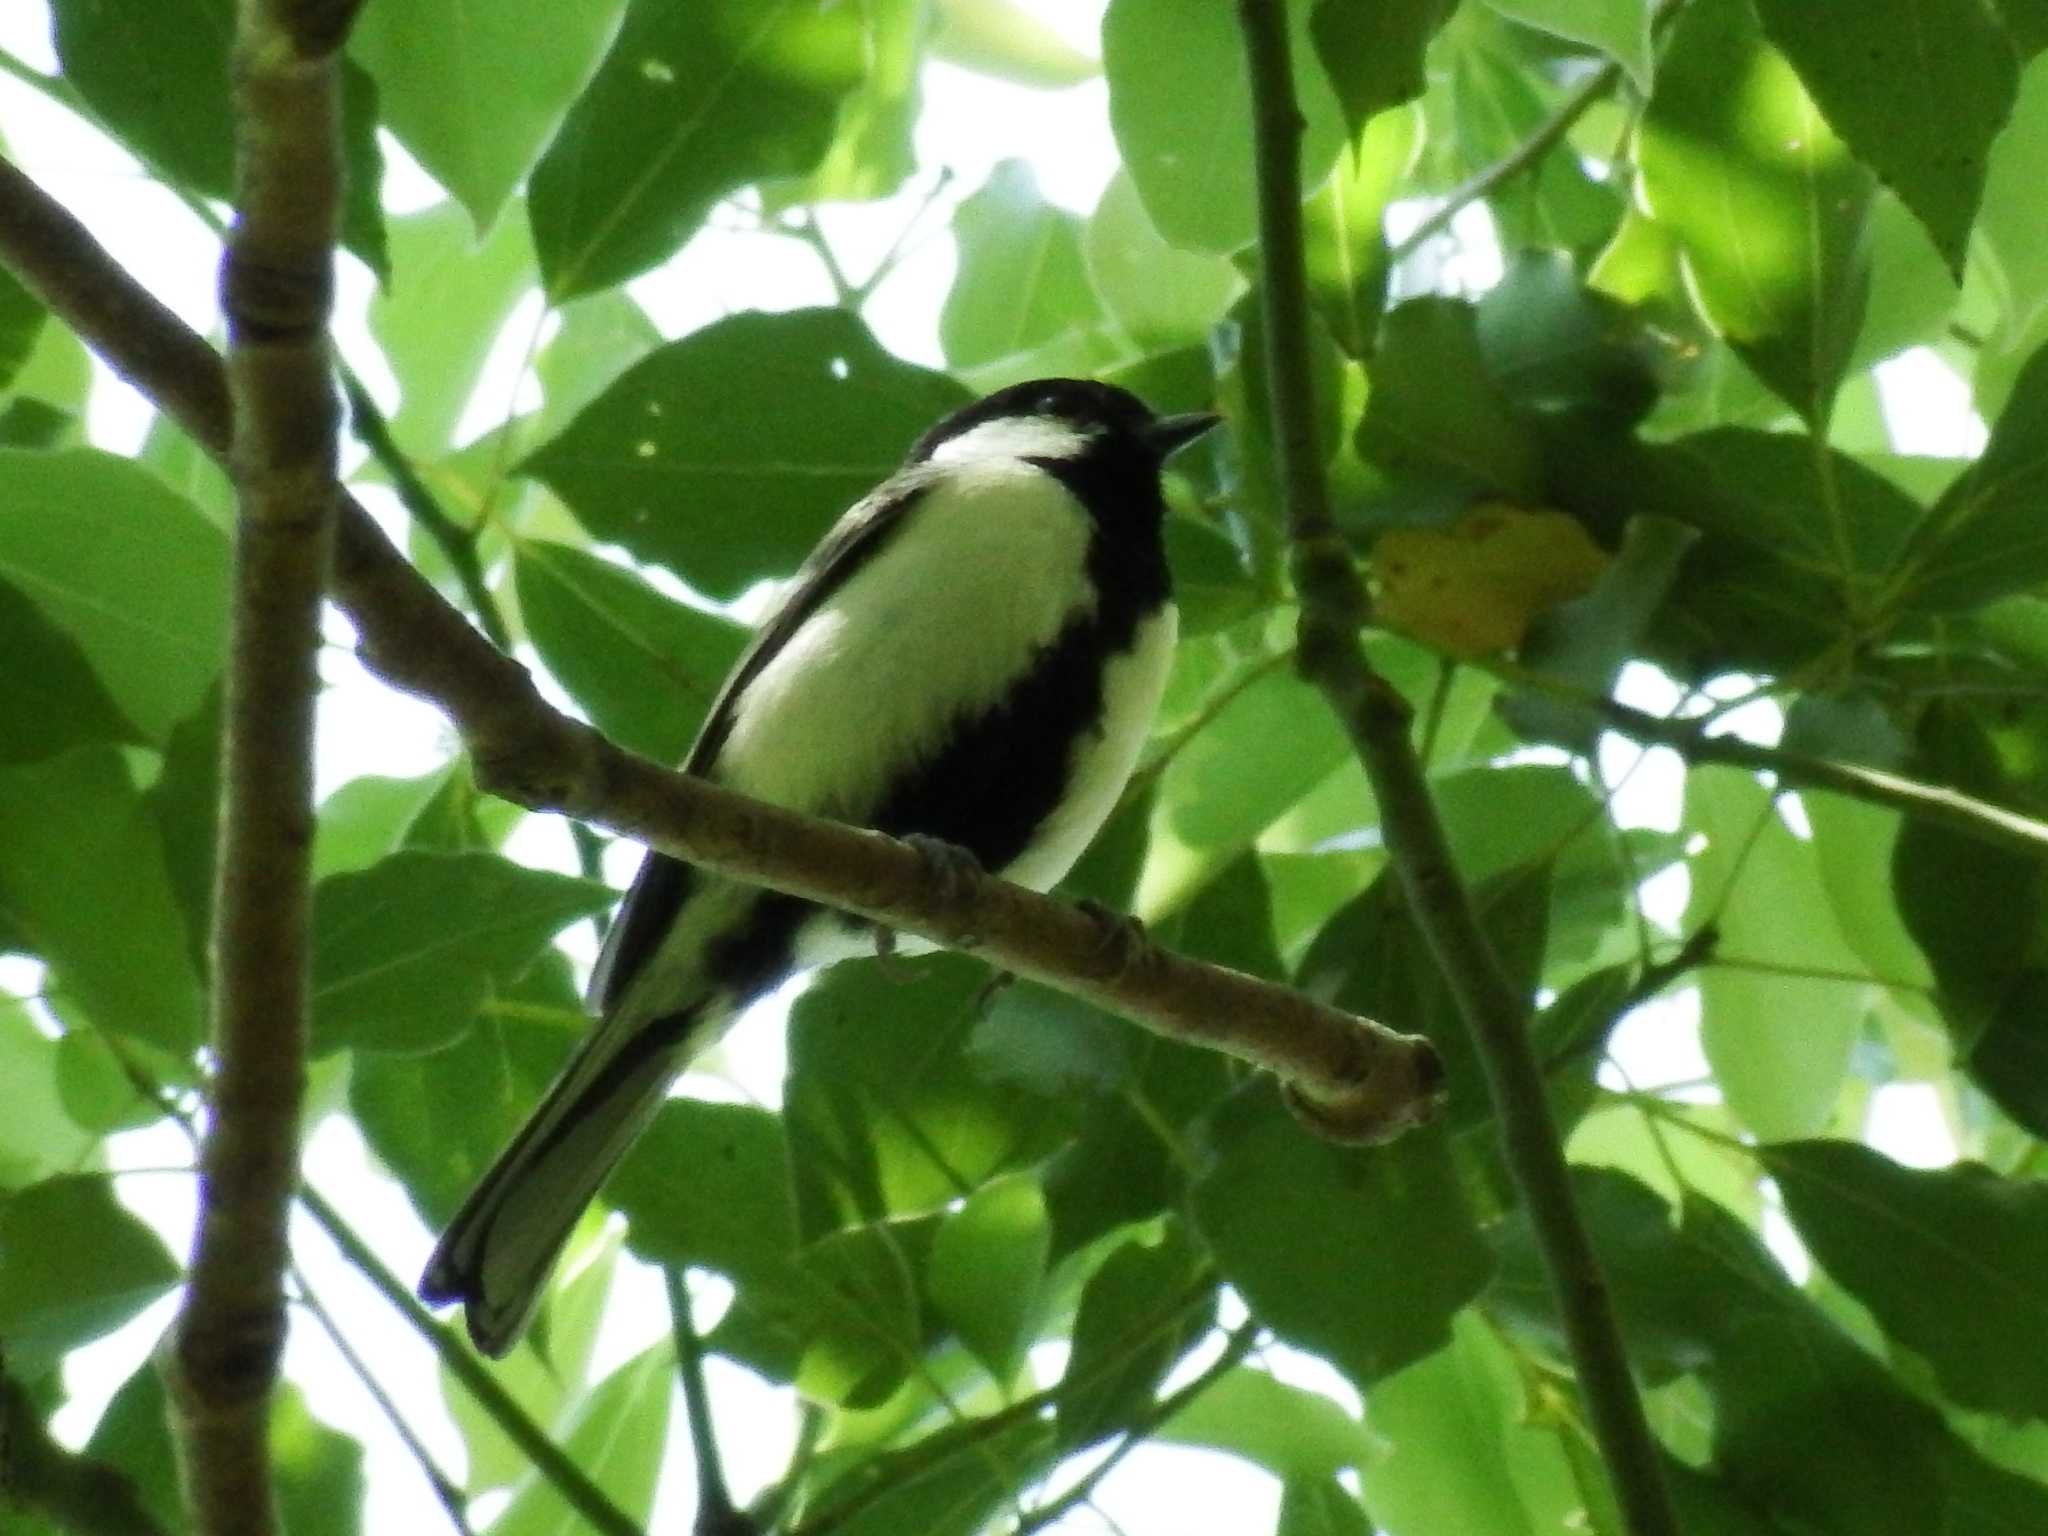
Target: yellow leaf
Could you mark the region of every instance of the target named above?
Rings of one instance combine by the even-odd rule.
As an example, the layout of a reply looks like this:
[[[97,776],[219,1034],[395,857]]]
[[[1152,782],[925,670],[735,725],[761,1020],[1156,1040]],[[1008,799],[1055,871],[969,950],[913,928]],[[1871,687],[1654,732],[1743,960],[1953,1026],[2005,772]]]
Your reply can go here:
[[[1535,616],[1590,591],[1610,559],[1573,517],[1553,510],[1531,510],[1498,501],[1478,503],[1442,529],[1396,529],[1381,536],[1373,550],[1377,619],[1386,626],[1455,656],[1475,657],[1518,646]]]

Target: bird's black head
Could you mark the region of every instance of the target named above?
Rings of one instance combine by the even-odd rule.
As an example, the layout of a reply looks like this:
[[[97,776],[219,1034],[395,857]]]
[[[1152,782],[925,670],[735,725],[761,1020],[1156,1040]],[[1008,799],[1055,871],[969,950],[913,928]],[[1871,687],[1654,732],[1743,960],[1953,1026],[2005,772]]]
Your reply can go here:
[[[1006,455],[1039,461],[1118,460],[1154,471],[1167,456],[1207,430],[1218,418],[1208,413],[1159,417],[1135,395],[1116,386],[1090,380],[1050,378],[1011,385],[949,415],[927,431],[912,448],[908,462]]]

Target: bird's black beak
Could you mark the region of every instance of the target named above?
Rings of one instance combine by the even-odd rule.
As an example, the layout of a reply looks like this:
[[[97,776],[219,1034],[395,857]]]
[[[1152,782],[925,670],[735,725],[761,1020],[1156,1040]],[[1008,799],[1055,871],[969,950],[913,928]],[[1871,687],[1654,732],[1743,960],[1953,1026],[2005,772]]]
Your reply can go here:
[[[1152,422],[1141,431],[1144,441],[1162,461],[1215,426],[1221,419],[1216,413],[1200,412],[1162,417]]]

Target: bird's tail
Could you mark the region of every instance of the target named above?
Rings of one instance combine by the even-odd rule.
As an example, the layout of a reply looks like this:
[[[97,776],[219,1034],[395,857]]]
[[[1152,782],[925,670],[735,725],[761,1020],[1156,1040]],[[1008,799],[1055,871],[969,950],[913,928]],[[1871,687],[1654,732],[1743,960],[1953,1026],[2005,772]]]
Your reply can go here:
[[[575,1052],[534,1113],[453,1217],[426,1268],[418,1292],[429,1303],[463,1302],[469,1334],[480,1351],[496,1357],[510,1349],[533,1311],[556,1257],[585,1207],[661,1104],[674,1078],[722,1025],[729,1006],[713,998],[653,1022],[618,1015],[599,1021]]]

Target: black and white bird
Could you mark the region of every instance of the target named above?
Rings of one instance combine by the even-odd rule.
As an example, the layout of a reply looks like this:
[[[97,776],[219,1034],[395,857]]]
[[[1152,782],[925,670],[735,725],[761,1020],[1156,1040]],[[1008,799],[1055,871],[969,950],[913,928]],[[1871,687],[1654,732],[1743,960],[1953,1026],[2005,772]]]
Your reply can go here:
[[[683,769],[780,806],[964,849],[992,873],[1043,891],[1068,871],[1112,810],[1134,766],[1166,681],[1178,625],[1163,544],[1162,461],[1215,423],[1210,414],[1157,417],[1131,393],[1102,383],[1055,378],[1011,386],[943,419],[915,442],[904,465],[830,529],[725,682]],[[598,1021],[520,1132],[453,1218],[420,1282],[426,1301],[464,1303],[470,1336],[486,1354],[504,1354],[522,1331],[572,1226],[692,1058],[716,1042],[740,1010],[796,971],[874,947],[873,930],[794,898],[758,890],[649,853],[596,960],[588,999]]]

